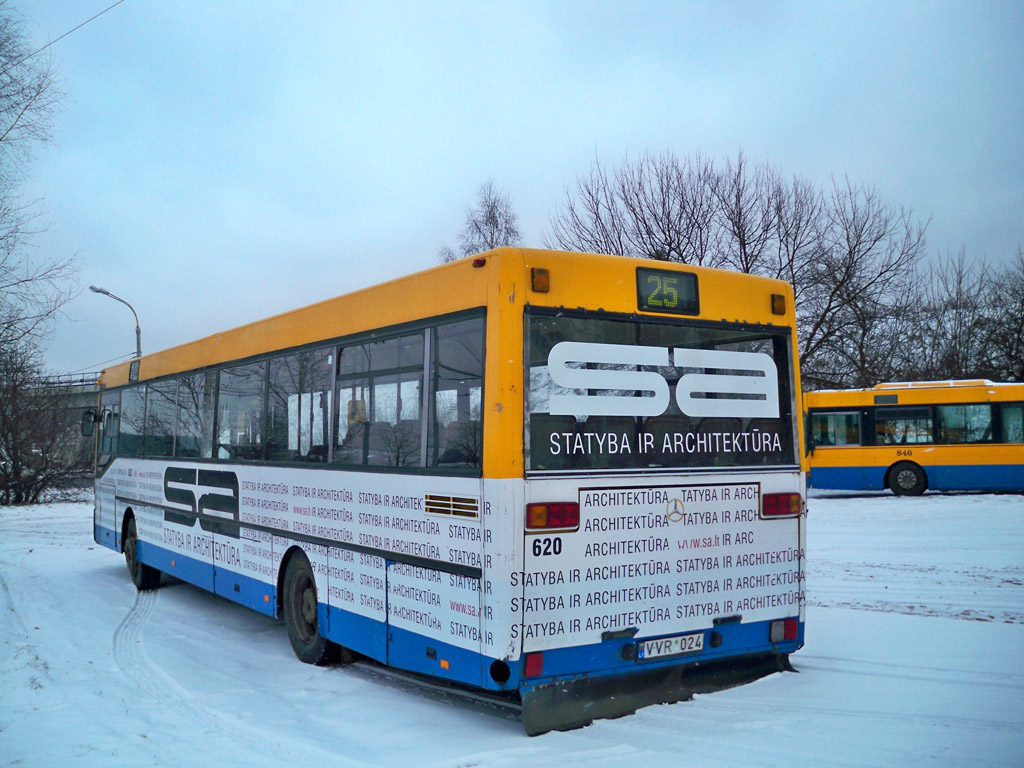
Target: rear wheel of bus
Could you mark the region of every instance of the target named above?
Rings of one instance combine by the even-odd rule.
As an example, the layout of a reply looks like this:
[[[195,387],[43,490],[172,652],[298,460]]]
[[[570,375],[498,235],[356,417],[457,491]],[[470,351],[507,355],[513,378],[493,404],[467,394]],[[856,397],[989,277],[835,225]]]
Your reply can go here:
[[[305,663],[323,665],[331,662],[336,655],[337,646],[321,635],[318,624],[318,603],[315,580],[308,558],[301,552],[297,552],[288,560],[283,583],[283,598],[282,605],[288,636],[294,652],[299,659]]]
[[[911,462],[901,462],[896,464],[890,469],[889,480],[889,486],[896,495],[920,495],[925,491],[927,484],[927,478],[923,470],[917,465]]]
[[[123,548],[126,564],[133,582],[139,591],[145,591],[155,589],[160,583],[161,571],[138,561],[138,543],[136,523],[134,517],[130,516],[127,521],[125,531]]]

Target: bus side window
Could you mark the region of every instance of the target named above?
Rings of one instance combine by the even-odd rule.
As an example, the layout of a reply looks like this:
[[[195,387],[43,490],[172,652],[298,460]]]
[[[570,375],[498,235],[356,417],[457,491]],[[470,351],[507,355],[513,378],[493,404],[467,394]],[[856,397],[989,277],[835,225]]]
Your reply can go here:
[[[212,370],[204,373],[198,373],[178,379],[178,417],[176,429],[175,456],[186,458],[212,458],[213,426],[213,408],[216,386],[216,371]]]
[[[814,446],[842,446],[859,445],[861,441],[860,415],[855,412],[842,412],[838,413],[814,413],[811,417],[811,432]]]
[[[171,456],[173,453],[175,426],[177,419],[177,380],[173,380],[147,385],[146,424],[144,443],[144,453],[148,456]]]
[[[121,407],[121,413],[118,442],[118,455],[125,456],[142,456],[144,448],[145,402],[145,385],[139,385],[122,390]]]
[[[933,442],[933,421],[931,407],[878,407],[875,412],[876,434],[876,444],[885,445],[929,444]]]
[[[940,405],[936,408],[938,427],[938,443],[975,443],[992,441],[992,409],[990,404],[977,404]]]
[[[425,332],[421,331],[344,347],[339,351],[336,388],[336,427],[333,463],[378,466],[422,466],[422,389],[424,378],[424,346]]]
[[[482,393],[484,338],[484,318],[475,318],[438,326],[432,330],[432,362],[430,376],[431,389],[427,465],[432,466],[482,467]]]
[[[307,351],[276,357],[269,361],[269,387],[267,461],[326,461],[331,393],[331,367],[333,363],[333,348]]]
[[[265,362],[259,362],[221,370],[218,394],[216,458],[227,459],[259,460],[263,458],[264,422],[263,414],[265,373]]]
[[[1005,443],[1024,443],[1024,404],[1007,404],[1002,406],[1001,410],[1002,422],[1002,441]]]

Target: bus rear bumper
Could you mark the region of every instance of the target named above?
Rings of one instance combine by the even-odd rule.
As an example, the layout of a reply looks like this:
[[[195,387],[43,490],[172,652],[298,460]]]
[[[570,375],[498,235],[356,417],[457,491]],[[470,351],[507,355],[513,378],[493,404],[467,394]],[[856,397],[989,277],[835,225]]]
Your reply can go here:
[[[622,717],[646,706],[689,700],[694,694],[714,692],[751,682],[776,672],[793,671],[787,653],[767,653],[741,658],[734,657],[705,663],[661,667],[619,675],[592,677],[543,684],[521,691],[523,725],[528,735],[537,735],[554,730],[566,730],[587,725],[596,719]]]

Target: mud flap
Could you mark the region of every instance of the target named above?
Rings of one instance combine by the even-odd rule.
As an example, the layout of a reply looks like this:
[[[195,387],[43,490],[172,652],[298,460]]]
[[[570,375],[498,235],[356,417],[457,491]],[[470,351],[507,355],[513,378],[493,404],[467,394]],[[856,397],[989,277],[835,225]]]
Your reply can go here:
[[[787,654],[770,654],[754,657],[694,665],[658,668],[629,674],[586,678],[541,685],[522,693],[522,720],[525,731],[532,736],[555,730],[567,730],[587,725],[596,719],[621,717],[649,705],[689,700],[694,694],[714,692],[746,683],[778,671],[795,671],[790,665]]]

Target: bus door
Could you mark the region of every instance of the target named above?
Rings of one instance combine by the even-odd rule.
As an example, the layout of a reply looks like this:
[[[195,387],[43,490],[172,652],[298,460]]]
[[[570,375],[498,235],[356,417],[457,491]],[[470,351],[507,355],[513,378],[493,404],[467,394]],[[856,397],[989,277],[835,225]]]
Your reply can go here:
[[[116,486],[112,476],[108,476],[107,472],[117,453],[120,415],[120,392],[104,391],[101,397],[98,442],[96,456],[96,490],[94,520],[94,540],[98,543],[111,548],[116,548],[117,544]]]

